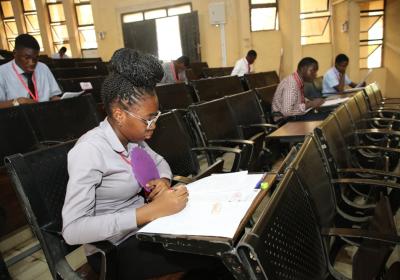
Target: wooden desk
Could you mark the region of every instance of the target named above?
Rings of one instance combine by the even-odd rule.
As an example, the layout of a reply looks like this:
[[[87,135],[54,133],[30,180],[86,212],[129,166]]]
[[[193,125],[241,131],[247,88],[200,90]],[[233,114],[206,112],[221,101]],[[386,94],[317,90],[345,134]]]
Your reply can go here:
[[[314,129],[324,121],[299,121],[297,122],[289,122],[285,124],[266,137],[269,138],[278,138],[281,140],[286,140],[290,142],[294,142],[298,141],[299,142],[303,140],[305,136],[306,136],[313,132]]]

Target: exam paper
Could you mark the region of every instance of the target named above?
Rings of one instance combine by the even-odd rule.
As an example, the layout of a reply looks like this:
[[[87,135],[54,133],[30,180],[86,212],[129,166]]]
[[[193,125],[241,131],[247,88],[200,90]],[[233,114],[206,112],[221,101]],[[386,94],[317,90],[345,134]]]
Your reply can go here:
[[[76,97],[84,93],[84,91],[79,91],[81,92],[65,92],[61,97],[61,99],[66,99]]]

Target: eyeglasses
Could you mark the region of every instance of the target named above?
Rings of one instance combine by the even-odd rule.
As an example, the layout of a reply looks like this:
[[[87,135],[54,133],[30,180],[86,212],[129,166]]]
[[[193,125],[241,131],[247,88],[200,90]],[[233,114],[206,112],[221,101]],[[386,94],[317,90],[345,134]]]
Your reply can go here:
[[[150,129],[153,124],[157,121],[161,114],[160,110],[159,112],[158,110],[156,115],[157,116],[155,116],[149,120],[148,120],[136,115],[129,111],[124,109],[125,112],[132,117],[140,120],[144,122],[147,126],[146,128],[147,130]]]

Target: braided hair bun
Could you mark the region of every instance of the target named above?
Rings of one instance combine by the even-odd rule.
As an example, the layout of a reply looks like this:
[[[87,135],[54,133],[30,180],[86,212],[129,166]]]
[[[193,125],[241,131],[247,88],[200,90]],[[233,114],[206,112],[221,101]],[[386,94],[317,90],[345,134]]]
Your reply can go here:
[[[141,99],[145,97],[154,95],[154,89],[157,83],[162,79],[164,74],[163,69],[157,58],[151,55],[142,53],[132,49],[126,48],[122,48],[114,52],[110,62],[110,73],[104,82],[101,90],[102,98],[107,114],[110,115],[111,111],[111,105],[117,101],[121,104],[124,100],[130,105],[135,104]]]

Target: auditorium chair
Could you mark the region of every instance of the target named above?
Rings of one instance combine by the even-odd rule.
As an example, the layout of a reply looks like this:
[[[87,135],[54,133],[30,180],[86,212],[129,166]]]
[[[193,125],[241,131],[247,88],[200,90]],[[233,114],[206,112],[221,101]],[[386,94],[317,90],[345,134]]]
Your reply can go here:
[[[265,132],[260,132],[245,138],[232,115],[228,104],[224,98],[220,98],[212,101],[191,105],[189,108],[190,116],[192,125],[196,130],[198,137],[201,141],[200,145],[205,146],[216,145],[221,146],[238,147],[242,150],[244,154],[241,159],[240,169],[253,171],[260,170],[264,154],[263,150],[264,146]]]
[[[276,84],[279,84],[280,81],[276,71],[270,71],[268,72],[263,72],[244,74],[244,76],[243,76],[247,84],[249,90],[250,89],[254,89],[268,86]]]
[[[255,90],[258,96],[261,101],[261,103],[265,116],[269,123],[274,123],[273,117],[272,114],[272,103],[275,92],[278,85],[279,84],[274,84],[268,86],[257,88]]]
[[[283,178],[272,195],[268,205],[263,210],[255,225],[242,237],[235,252],[242,262],[248,275],[238,275],[237,279],[260,279],[277,280],[294,279],[298,280],[321,279],[349,279],[335,269],[328,257],[330,240],[344,237],[358,237],[364,241],[368,239],[379,240],[381,245],[393,251],[393,246],[400,242],[398,238],[394,237],[383,229],[376,229],[371,226],[371,232],[354,229],[342,229],[326,227],[321,227],[318,223],[315,209],[309,195],[301,182],[292,169],[288,169]],[[376,277],[385,274],[385,265],[388,255],[373,258],[363,263],[355,262],[353,266],[353,279],[360,279],[359,275],[365,270],[366,265],[377,274],[371,276]],[[375,221],[382,217],[378,214],[372,219]],[[374,247],[364,246],[371,251]],[[392,276],[387,273],[386,277]]]
[[[40,141],[56,141],[60,142],[78,138],[89,130],[95,127],[99,124],[99,119],[95,102],[92,95],[86,94],[78,97],[50,102],[43,102],[21,106],[27,116],[32,127]]]
[[[103,82],[104,82],[105,76],[93,76],[91,77],[80,77],[76,78],[58,79],[57,80],[58,83],[63,92],[78,92],[83,90],[81,86],[81,83],[89,83],[92,87],[92,89],[88,89],[84,91],[87,93],[91,93],[95,99],[96,103],[100,103],[102,102],[101,97],[101,90]]]
[[[235,76],[228,76],[226,77],[221,77],[206,79],[196,80],[191,82],[197,96],[197,101],[208,101],[223,97],[223,96],[238,93],[244,91],[239,77]]]
[[[160,110],[167,111],[173,109],[186,109],[194,102],[191,95],[189,86],[188,86],[183,83],[176,83],[170,84],[160,85],[156,86],[155,90],[158,98]]]
[[[46,258],[46,261],[53,279],[115,279],[114,275],[115,263],[113,260],[115,252],[114,247],[111,243],[105,241],[92,244],[98,248],[102,258],[102,270],[99,278],[90,275],[94,273],[87,263],[77,271],[73,271],[65,258],[69,253],[78,248],[78,246],[71,246],[66,243],[61,234],[62,226],[62,218],[61,213],[64,202],[66,188],[68,180],[67,161],[67,153],[74,145],[76,141],[70,141],[59,145],[55,145],[48,148],[25,154],[17,154],[6,158],[6,165],[11,177],[20,202],[24,209],[29,224],[32,230],[39,241],[42,249]]]
[[[223,147],[197,147],[190,135],[188,125],[184,119],[186,112],[185,110],[174,110],[161,114],[157,122],[157,128],[150,139],[146,141],[153,150],[164,157],[170,166],[173,174],[176,181],[184,181],[189,182],[209,175],[212,173],[222,173],[223,160],[219,159],[212,161],[208,154],[214,154],[218,155],[224,153],[233,153],[235,156],[235,162],[231,171],[237,171],[239,160],[240,162],[241,152],[239,149]],[[208,166],[202,171],[199,160],[199,155],[205,155],[204,159],[208,159]]]
[[[202,71],[204,78],[210,78],[219,77],[230,76],[232,72],[233,68],[234,67],[219,67],[215,68],[203,68]]]

